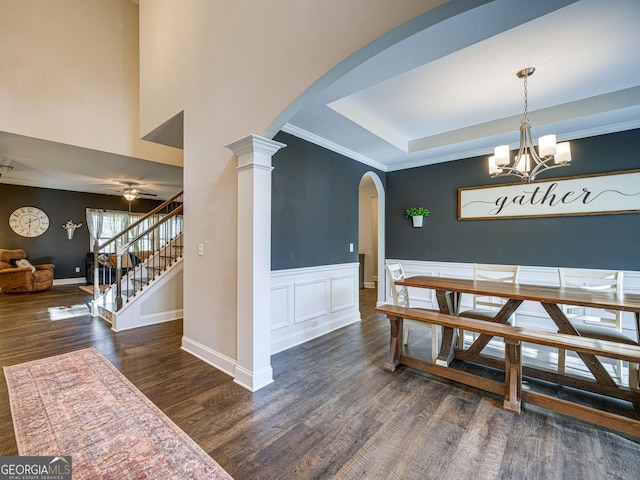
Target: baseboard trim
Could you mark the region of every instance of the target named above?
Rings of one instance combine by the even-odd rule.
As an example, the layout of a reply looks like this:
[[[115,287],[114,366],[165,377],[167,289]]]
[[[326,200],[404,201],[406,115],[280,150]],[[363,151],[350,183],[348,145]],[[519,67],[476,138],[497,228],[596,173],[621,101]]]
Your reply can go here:
[[[271,341],[271,355],[275,354],[302,344],[314,339],[320,337],[338,329],[361,321],[359,312],[355,312],[335,319],[330,322],[325,323],[299,331],[294,332],[286,336]]]
[[[131,322],[122,321],[124,317],[120,314],[116,314],[115,329],[113,330],[118,332],[136,328],[158,324],[176,320],[181,320],[183,317],[183,312],[181,308],[180,310],[169,311],[140,317]]]
[[[237,364],[235,360],[208,347],[198,342],[187,337],[183,336],[182,341],[181,349],[228,375],[235,378],[234,374]]]
[[[259,390],[265,386],[274,382],[273,377],[273,372],[271,366],[265,368],[256,372],[252,372],[238,365],[235,367],[235,377],[234,382],[246,389],[252,392]]]
[[[53,281],[53,285],[59,285],[78,284],[86,284],[86,278],[84,277],[73,277],[75,278],[54,279]]]

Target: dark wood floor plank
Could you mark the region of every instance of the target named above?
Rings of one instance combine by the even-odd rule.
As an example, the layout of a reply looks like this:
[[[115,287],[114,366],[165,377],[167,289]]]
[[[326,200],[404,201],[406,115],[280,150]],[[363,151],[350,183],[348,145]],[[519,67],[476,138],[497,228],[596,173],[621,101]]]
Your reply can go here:
[[[640,455],[636,448],[636,444],[630,443],[619,443],[617,435],[607,431],[598,431],[597,436],[600,442],[602,453],[597,459],[601,464],[602,471],[607,472],[617,472],[618,478],[640,478]]]
[[[507,445],[508,432],[512,429],[516,418],[513,414],[497,407],[496,401],[484,398],[480,402],[475,413],[476,417],[486,419],[482,422],[474,421],[470,422],[468,427],[463,433],[456,450],[452,457],[459,460],[451,462],[443,468],[441,478],[449,478],[493,480],[498,478]]]
[[[374,290],[361,290],[361,322],[273,356],[274,383],[252,394],[233,382],[232,378],[180,349],[183,322],[177,321],[116,333],[106,323],[87,314],[65,320],[51,321],[49,308],[83,305],[91,298],[76,286],[56,286],[49,291],[26,295],[0,295],[0,365],[10,365],[93,346],[101,352],[134,384],[237,479],[412,479],[579,478],[587,480],[607,478],[636,479],[640,470],[640,442],[539,409],[526,407],[520,416],[503,411],[498,398],[404,367],[392,373],[381,369],[388,351],[389,321],[373,311],[376,299]],[[17,455],[4,374],[0,376],[0,455]],[[429,329],[412,329],[409,349],[430,358]]]

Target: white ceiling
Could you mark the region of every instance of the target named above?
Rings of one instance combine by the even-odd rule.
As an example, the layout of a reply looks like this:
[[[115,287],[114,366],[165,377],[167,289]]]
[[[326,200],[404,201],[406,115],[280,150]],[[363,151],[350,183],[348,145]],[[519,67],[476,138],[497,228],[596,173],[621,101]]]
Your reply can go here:
[[[403,41],[359,66],[326,90],[293,117],[284,130],[386,171],[401,169],[491,153],[495,145],[506,144],[517,145],[524,104],[523,82],[515,73],[529,66],[537,69],[529,81],[529,114],[534,137],[555,133],[559,141],[640,127],[640,28],[640,2],[636,0],[529,1],[497,0],[440,23]]]
[[[135,158],[3,132],[0,133],[0,183],[113,195],[121,195],[130,181],[139,191],[156,195],[148,198],[168,199],[182,190],[182,168]],[[8,165],[12,168],[8,171],[3,165]]]
[[[314,98],[292,118],[283,130],[385,171],[394,170],[489,154],[495,145],[509,143],[515,148],[523,109],[523,82],[515,76],[518,70],[532,66],[537,70],[529,80],[529,112],[534,137],[556,132],[559,141],[640,127],[640,28],[640,0],[496,0],[436,24],[396,44],[356,67]],[[0,165],[13,165],[13,170],[0,170],[1,183],[120,195],[125,181],[140,183],[140,189],[166,199],[182,189],[182,168],[0,132]]]

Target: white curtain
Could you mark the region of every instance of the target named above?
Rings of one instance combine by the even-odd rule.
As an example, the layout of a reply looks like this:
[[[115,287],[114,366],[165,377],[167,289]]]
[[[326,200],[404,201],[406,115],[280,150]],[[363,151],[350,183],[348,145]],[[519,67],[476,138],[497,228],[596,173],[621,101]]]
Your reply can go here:
[[[100,209],[96,209],[86,208],[86,222],[90,235],[91,239],[91,243],[90,247],[92,251],[94,244],[101,235],[102,231],[103,225],[104,210]]]
[[[129,216],[128,212],[120,211],[109,211],[107,215],[104,215],[103,224],[103,229],[101,237],[107,239],[111,238],[123,231],[129,224]]]
[[[91,236],[90,243],[90,248],[92,251],[94,243],[100,244],[105,242],[119,233],[127,227],[129,223],[129,216],[128,212],[118,211],[111,211],[100,209],[94,209],[86,208],[87,224]],[[115,250],[115,244],[106,249],[109,250]]]

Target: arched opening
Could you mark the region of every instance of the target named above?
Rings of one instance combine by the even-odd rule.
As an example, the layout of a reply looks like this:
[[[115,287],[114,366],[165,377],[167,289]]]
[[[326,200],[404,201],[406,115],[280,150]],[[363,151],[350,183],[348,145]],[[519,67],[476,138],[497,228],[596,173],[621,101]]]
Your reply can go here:
[[[375,172],[369,171],[364,174],[359,185],[359,237],[358,242],[359,254],[364,255],[360,266],[365,268],[360,277],[361,288],[376,288],[376,305],[384,304],[385,280],[384,270],[385,240],[385,220],[384,216],[385,206],[385,196],[384,187],[379,177]]]

